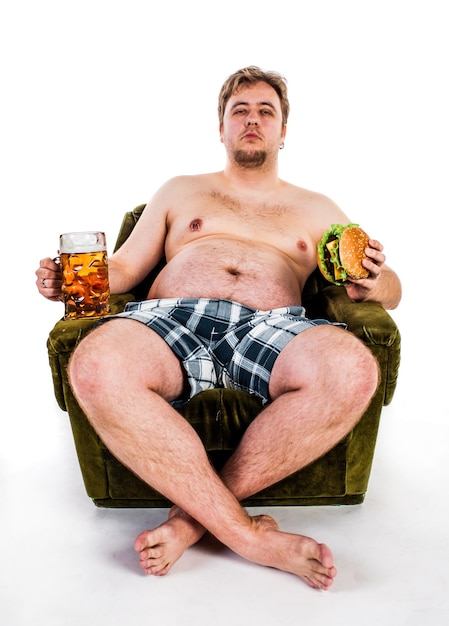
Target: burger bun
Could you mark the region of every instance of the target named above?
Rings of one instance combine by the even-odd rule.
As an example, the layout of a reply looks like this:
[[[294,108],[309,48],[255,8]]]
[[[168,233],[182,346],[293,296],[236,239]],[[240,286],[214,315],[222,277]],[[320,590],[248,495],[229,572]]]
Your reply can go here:
[[[368,258],[364,249],[368,247],[369,237],[360,227],[347,227],[341,234],[339,246],[339,253],[341,262],[346,271],[349,278],[354,279],[361,279],[366,278],[370,275],[368,271],[362,264],[362,260]]]

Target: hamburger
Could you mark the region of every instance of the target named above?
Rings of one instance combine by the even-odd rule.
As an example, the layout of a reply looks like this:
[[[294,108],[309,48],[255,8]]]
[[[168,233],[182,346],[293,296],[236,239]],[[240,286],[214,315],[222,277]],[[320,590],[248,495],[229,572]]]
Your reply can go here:
[[[337,285],[343,285],[348,282],[348,279],[360,279],[369,277],[369,272],[362,266],[362,259],[368,258],[365,252],[365,248],[368,247],[369,237],[357,224],[352,223],[346,226],[339,224],[333,224],[329,230],[325,231],[317,247],[317,259],[318,267],[325,278],[330,282]]]

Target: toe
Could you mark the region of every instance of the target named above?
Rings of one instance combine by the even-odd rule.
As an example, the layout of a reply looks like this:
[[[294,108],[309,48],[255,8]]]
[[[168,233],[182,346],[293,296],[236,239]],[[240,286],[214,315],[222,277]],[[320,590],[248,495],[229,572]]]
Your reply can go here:
[[[333,556],[331,551],[330,550],[327,545],[323,544],[319,544],[319,549],[320,553],[319,558],[320,561],[324,566],[325,567],[329,569],[333,568]]]
[[[134,547],[137,552],[141,552],[143,550],[147,548],[153,548],[163,542],[163,536],[158,528],[151,530],[146,530],[140,533],[136,539],[134,543]]]
[[[170,570],[170,565],[166,563],[155,564],[153,563],[147,563],[142,566],[144,570],[147,575],[164,576]]]
[[[149,546],[148,540],[148,536],[151,531],[145,530],[139,534],[134,543],[134,549],[138,552],[140,552],[145,548]]]
[[[159,548],[149,548],[142,550],[140,553],[140,559],[143,560],[156,560],[161,558],[162,556],[161,552]]]

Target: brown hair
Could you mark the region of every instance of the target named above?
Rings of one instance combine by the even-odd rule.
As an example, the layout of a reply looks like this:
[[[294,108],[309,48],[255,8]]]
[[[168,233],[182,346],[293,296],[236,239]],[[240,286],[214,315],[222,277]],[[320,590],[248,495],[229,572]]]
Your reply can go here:
[[[287,88],[286,79],[276,72],[270,71],[264,71],[256,66],[250,66],[239,70],[227,78],[220,91],[218,109],[219,123],[222,124],[226,105],[231,96],[235,94],[244,85],[253,85],[259,82],[264,82],[271,86],[279,96],[282,112],[283,124],[287,123],[290,107],[287,95]]]

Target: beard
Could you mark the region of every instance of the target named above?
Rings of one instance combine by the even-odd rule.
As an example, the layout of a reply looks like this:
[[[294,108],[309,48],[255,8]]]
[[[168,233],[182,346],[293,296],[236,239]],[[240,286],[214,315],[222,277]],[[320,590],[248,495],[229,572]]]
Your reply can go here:
[[[263,166],[266,160],[267,156],[267,152],[263,150],[256,150],[248,152],[244,150],[236,150],[233,155],[236,163],[241,166],[248,169],[255,169]]]

